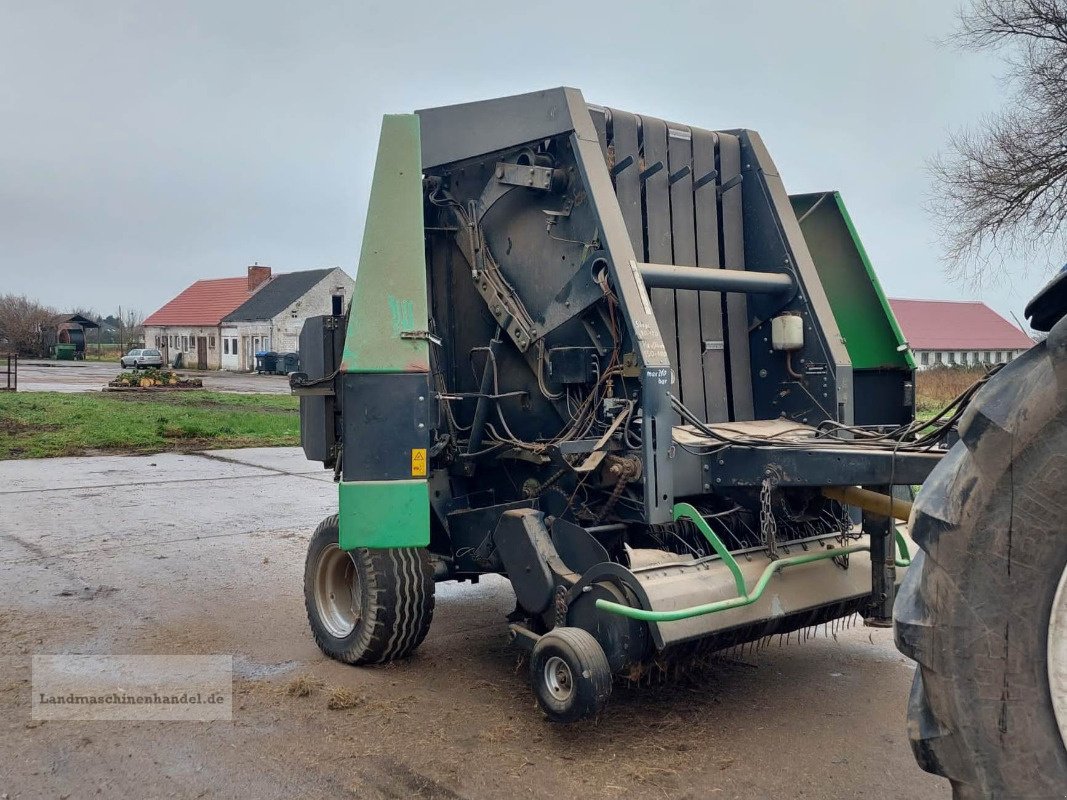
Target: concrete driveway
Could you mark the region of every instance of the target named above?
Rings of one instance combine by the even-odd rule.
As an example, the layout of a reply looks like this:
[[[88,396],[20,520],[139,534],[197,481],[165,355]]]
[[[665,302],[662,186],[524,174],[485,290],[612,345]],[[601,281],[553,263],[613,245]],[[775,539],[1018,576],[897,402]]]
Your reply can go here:
[[[160,455],[0,462],[0,750],[0,795],[6,798],[69,797],[442,798],[575,797],[948,799],[949,785],[918,770],[908,748],[904,710],[913,669],[894,649],[890,631],[857,627],[751,653],[711,664],[679,684],[634,688],[618,685],[601,720],[568,728],[549,725],[539,714],[514,651],[506,645],[504,616],[514,605],[505,581],[438,585],[435,619],[429,637],[411,660],[375,668],[350,668],[322,658],[307,630],[301,591],[305,541],[317,522],[336,508],[330,475],[308,464],[296,448]],[[30,719],[30,656],[62,653],[113,654],[232,654],[237,671],[232,722],[39,722]],[[350,689],[351,708],[331,711],[327,702],[336,688]],[[295,696],[289,689],[304,677],[311,695]]]
[[[50,391],[66,393],[99,390],[123,370],[117,362],[20,360],[18,367],[18,387],[20,391]],[[204,389],[215,391],[249,393],[289,393],[287,376],[212,371],[178,370],[181,374],[203,379]]]

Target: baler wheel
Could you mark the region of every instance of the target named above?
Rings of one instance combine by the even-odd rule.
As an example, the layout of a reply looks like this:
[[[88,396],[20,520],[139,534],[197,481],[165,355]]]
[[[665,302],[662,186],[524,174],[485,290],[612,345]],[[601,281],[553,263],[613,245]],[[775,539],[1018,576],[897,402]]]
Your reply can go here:
[[[434,608],[434,588],[433,571],[426,551],[420,548],[358,549],[346,551],[340,549],[338,515],[332,515],[321,522],[310,539],[305,568],[304,591],[307,615],[315,641],[324,653],[334,659],[351,664],[381,663],[409,655],[424,639],[430,627]]]
[[[1067,477],[1067,324],[1060,322],[1047,339],[1007,366],[976,394],[960,425],[960,440],[932,472],[919,493],[911,521],[911,534],[922,549],[909,569],[894,608],[898,649],[918,662],[908,710],[910,738],[920,767],[950,779],[956,800],[980,798],[1062,797],[1067,786]]]
[[[530,659],[530,678],[539,706],[553,722],[569,723],[595,717],[600,713],[610,696],[612,685],[612,676],[606,655],[597,640],[588,632],[581,628],[562,627],[551,630],[541,637],[534,646]]]

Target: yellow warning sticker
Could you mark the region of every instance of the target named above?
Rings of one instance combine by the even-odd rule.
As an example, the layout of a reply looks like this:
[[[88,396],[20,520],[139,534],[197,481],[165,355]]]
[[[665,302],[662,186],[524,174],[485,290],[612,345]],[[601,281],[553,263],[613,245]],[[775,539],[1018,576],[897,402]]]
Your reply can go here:
[[[427,453],[426,449],[411,449],[411,475],[414,477],[425,477],[427,474]]]

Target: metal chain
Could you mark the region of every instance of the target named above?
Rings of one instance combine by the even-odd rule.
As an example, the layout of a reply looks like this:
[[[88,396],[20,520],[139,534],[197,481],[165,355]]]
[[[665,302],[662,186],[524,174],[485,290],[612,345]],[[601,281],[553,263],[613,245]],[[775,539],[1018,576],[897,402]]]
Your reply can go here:
[[[561,585],[557,587],[555,598],[556,627],[562,627],[566,625],[567,620],[568,606],[566,597],[567,591],[565,586]]]
[[[771,503],[771,493],[775,482],[768,476],[762,483],[760,493],[760,530],[763,544],[766,548],[771,559],[776,560],[779,556],[777,549],[777,525]]]
[[[604,520],[615,506],[627,484],[628,478],[624,476],[618,479],[609,498],[604,504],[594,523],[599,524]]]

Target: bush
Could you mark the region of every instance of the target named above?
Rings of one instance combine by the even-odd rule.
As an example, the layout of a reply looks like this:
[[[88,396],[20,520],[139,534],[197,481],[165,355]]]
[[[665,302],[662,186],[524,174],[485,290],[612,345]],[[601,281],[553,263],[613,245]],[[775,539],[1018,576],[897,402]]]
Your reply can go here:
[[[940,410],[985,374],[987,370],[985,367],[938,367],[917,371],[916,376],[917,411],[935,412]]]

